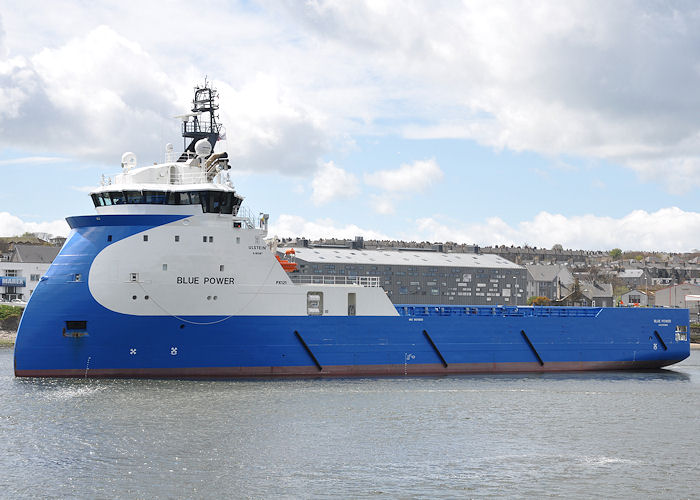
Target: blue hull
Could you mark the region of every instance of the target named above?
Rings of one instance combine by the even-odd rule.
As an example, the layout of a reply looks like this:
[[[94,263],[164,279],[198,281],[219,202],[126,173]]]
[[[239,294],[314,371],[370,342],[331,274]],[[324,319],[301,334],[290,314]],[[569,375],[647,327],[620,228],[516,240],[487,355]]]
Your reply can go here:
[[[87,278],[92,260],[106,244],[106,227],[115,241],[160,224],[170,222],[172,218],[131,216],[119,219],[104,217],[71,218],[74,232],[34,292],[22,318],[15,348],[15,375],[20,376],[128,377],[211,377],[405,375],[489,372],[538,372],[572,370],[643,369],[671,365],[689,356],[689,342],[676,334],[676,329],[689,331],[689,311],[662,309],[397,306],[399,317],[273,316],[195,317],[135,316],[117,313],[98,304],[89,292]],[[67,321],[86,321],[86,328],[67,329]],[[70,280],[76,272],[86,278],[81,281]]]

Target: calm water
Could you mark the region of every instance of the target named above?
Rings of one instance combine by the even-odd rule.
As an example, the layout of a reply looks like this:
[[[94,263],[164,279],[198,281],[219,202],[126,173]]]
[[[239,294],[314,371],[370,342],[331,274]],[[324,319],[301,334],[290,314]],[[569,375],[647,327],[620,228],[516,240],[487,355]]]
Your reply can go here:
[[[346,498],[565,497],[688,498],[700,496],[700,350],[671,370],[658,372],[428,378],[250,381],[26,380],[12,377],[12,349],[0,349],[0,496],[4,498],[176,498],[266,498],[335,497]]]

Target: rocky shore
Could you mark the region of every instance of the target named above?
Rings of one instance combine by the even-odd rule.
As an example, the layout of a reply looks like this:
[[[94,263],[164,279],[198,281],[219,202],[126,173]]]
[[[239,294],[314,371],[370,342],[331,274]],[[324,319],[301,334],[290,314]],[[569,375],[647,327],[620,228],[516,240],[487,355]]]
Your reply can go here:
[[[3,330],[0,330],[0,347],[13,346],[15,341],[16,336],[16,332]]]
[[[10,346],[14,345],[16,334],[19,325],[20,315],[16,313],[7,317],[0,317],[0,347]]]

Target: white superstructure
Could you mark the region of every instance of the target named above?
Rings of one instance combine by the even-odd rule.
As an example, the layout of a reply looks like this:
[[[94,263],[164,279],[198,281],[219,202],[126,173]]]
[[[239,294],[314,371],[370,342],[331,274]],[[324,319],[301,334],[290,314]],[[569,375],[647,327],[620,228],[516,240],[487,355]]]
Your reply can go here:
[[[329,315],[398,316],[397,312],[377,281],[348,284],[295,284],[265,243],[268,215],[262,214],[255,219],[241,209],[242,197],[237,194],[230,180],[228,157],[225,152],[213,153],[213,147],[218,137],[218,125],[215,120],[214,92],[206,87],[197,90],[193,109],[210,113],[210,122],[200,121],[201,114],[183,115],[197,120],[183,122],[183,136],[192,139],[185,153],[175,155],[170,144],[167,148],[166,162],[140,167],[133,152],[122,156],[122,173],[104,179],[101,186],[90,193],[98,215],[169,217],[161,223],[144,224],[145,229],[124,238],[115,233],[106,235],[110,243],[93,260],[89,274],[89,289],[96,301],[108,309],[125,314],[147,316],[278,316]]]

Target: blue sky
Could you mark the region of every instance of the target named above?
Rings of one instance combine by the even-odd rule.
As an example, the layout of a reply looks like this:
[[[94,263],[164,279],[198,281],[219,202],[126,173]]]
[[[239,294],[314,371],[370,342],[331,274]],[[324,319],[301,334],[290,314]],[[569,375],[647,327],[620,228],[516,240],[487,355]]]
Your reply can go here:
[[[66,232],[64,217],[93,211],[87,192],[103,174],[116,174],[122,152],[134,151],[142,164],[161,159],[167,141],[181,147],[177,115],[189,108],[193,86],[208,76],[220,93],[221,119],[228,132],[224,146],[232,156],[234,184],[253,210],[271,213],[271,231],[279,236],[394,238],[465,243],[551,246],[558,243],[567,248],[689,251],[700,247],[699,185],[700,181],[700,9],[697,5],[629,2],[332,2],[169,2],[165,5],[110,1],[54,3],[28,0],[19,5],[0,0],[0,236],[27,231]]]

